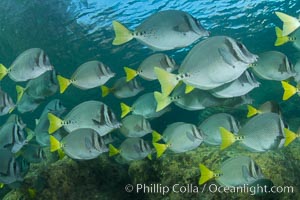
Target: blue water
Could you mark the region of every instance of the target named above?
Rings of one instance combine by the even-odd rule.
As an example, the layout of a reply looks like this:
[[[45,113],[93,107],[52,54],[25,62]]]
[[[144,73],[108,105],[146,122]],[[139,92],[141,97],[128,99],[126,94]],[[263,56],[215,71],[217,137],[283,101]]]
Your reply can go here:
[[[123,67],[137,68],[141,61],[155,52],[134,40],[120,46],[113,46],[112,41],[114,37],[112,26],[112,20],[118,20],[132,30],[150,15],[159,11],[173,9],[186,11],[199,20],[204,27],[211,32],[211,36],[226,35],[241,41],[254,54],[270,50],[277,50],[285,53],[294,64],[300,57],[300,51],[294,48],[290,43],[279,47],[273,47],[276,37],[274,29],[276,25],[281,27],[282,23],[274,13],[276,11],[281,11],[297,18],[300,13],[300,0],[294,0],[203,0],[154,0],[140,1],[134,0],[130,1],[116,0],[51,0],[47,1],[37,0],[0,0],[0,62],[8,67],[20,53],[29,48],[38,47],[45,50],[58,73],[66,77],[70,77],[77,67],[87,61],[96,59],[108,65],[116,75],[114,80],[125,75]],[[283,91],[279,82],[267,81],[262,81],[261,86],[249,93],[254,100],[254,105],[259,105],[268,100],[274,100],[280,103],[283,109],[283,113],[288,120],[296,117],[300,110],[299,97],[294,97],[286,103],[281,100]],[[111,95],[103,99],[99,88],[83,91],[70,86],[64,94],[57,94],[48,99],[60,98],[69,111],[77,104],[90,99],[101,100],[110,106],[119,117],[120,113],[119,100]],[[161,120],[153,122],[158,129],[162,131],[169,122],[181,120],[188,122],[196,122],[199,112],[189,112],[176,108],[172,114],[168,114]],[[44,102],[33,112],[21,115],[29,127],[34,127],[34,119],[39,117],[47,102]],[[189,47],[165,52],[172,57],[179,65],[185,56],[195,43]],[[0,84],[1,88],[16,99],[15,83],[6,77]],[[142,81],[147,91],[161,90],[158,82],[150,82]],[[130,105],[135,98],[123,100]],[[1,124],[5,121],[7,116],[0,118]],[[111,80],[106,84],[111,86],[115,81]],[[181,112],[177,116],[174,112]],[[20,84],[25,86],[25,82]]]

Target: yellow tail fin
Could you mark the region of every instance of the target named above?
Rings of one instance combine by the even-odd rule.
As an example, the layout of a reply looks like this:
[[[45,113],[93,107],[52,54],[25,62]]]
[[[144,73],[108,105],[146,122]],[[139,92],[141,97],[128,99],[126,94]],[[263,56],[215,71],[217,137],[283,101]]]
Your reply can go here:
[[[252,106],[250,105],[247,106],[248,109],[247,118],[249,118],[261,112]]]
[[[162,134],[161,136],[158,132],[154,131],[152,133],[152,141],[153,143],[157,142],[162,139]]]
[[[233,144],[236,140],[234,135],[229,131],[226,129],[222,127],[220,127],[221,136],[222,140],[221,149],[222,150]]]
[[[2,183],[0,183],[0,189],[4,187],[4,184]]]
[[[124,70],[126,74],[126,80],[127,82],[131,80],[138,75],[137,71],[133,69],[126,67],[124,67]]]
[[[295,133],[286,128],[284,128],[285,135],[286,139],[284,145],[285,146],[287,146],[298,137],[300,137]]]
[[[195,87],[188,85],[186,85],[185,92],[187,94],[194,90],[195,88]]]
[[[30,141],[34,138],[35,134],[35,132],[29,128],[27,127],[26,126],[25,130],[27,134],[26,140],[29,142]]]
[[[63,150],[62,149],[58,149],[57,152],[60,160],[62,160],[64,158],[65,154]]]
[[[49,134],[52,134],[53,133],[61,127],[63,126],[62,123],[63,121],[59,118],[53,114],[52,113],[48,113],[48,119],[50,124],[48,130]]]
[[[115,31],[115,37],[112,44],[115,45],[120,45],[129,41],[132,39],[133,39],[133,35],[132,35],[131,31],[130,31],[123,25],[117,21],[113,21],[112,24],[113,22],[114,33]]]
[[[22,87],[18,85],[16,85],[17,97],[17,103],[20,101],[24,93],[25,89],[25,88]]]
[[[157,104],[156,111],[157,112],[165,108],[166,107],[172,102],[169,96],[166,96],[161,93],[158,92],[154,92],[154,96],[156,100]]]
[[[206,167],[205,165],[201,164],[200,163],[199,167],[201,175],[199,181],[199,185],[201,185],[213,178],[214,178],[214,172],[213,172]]]
[[[279,27],[275,27],[276,36],[277,36],[274,46],[280,46],[288,42],[289,41],[289,37],[288,36],[284,36],[282,35],[282,31]]]
[[[168,72],[161,68],[155,67],[154,70],[160,83],[162,92],[165,96],[168,96],[172,91],[177,84],[181,80],[177,79],[176,75]]]
[[[102,85],[101,87],[102,93],[102,97],[105,97],[106,96],[110,93],[111,89],[106,86]]]
[[[7,75],[8,71],[6,67],[2,64],[0,64],[0,80],[1,80]]]
[[[61,144],[54,136],[50,135],[50,152],[54,152],[61,148]]]
[[[153,143],[154,148],[155,147],[157,154],[157,158],[161,157],[164,152],[165,152],[168,147],[168,145],[167,144]]]
[[[35,199],[36,197],[36,190],[33,188],[28,188],[28,192],[30,199]]]
[[[57,75],[57,77],[59,84],[60,89],[60,93],[63,93],[71,83],[72,82],[68,79],[60,75]]]
[[[298,19],[294,17],[293,17],[281,12],[275,12],[276,15],[280,18],[283,23],[283,30],[282,35],[285,36],[286,36],[295,31],[300,25],[300,23]]]
[[[298,89],[295,87],[284,81],[281,81],[282,86],[284,90],[283,98],[281,99],[286,100],[287,100],[291,97],[296,93],[298,92]]]
[[[120,152],[121,151],[116,148],[111,144],[109,144],[109,155],[110,157],[116,155],[120,153]]]
[[[125,117],[131,110],[131,109],[132,108],[127,105],[123,103],[120,104],[121,108],[121,113],[122,111],[121,116],[121,118]]]

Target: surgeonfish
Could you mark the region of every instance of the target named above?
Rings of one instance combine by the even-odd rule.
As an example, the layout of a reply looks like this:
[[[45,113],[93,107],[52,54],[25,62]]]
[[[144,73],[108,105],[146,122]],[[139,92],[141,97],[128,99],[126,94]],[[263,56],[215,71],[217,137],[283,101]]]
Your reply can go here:
[[[27,162],[32,163],[39,163],[46,159],[45,153],[43,149],[35,140],[32,140],[20,150],[20,154]]]
[[[15,153],[19,151],[22,147],[28,143],[27,136],[23,129],[15,123],[11,122],[7,122],[9,123],[5,123],[0,129],[0,148],[4,148],[9,150],[13,153]]]
[[[134,38],[138,40],[139,42],[156,51],[160,51],[169,50],[180,48],[188,46],[197,40],[202,37],[209,36],[209,32],[205,30],[199,22],[189,14],[185,12],[177,10],[168,10],[164,11],[161,11],[154,14],[149,17],[144,21],[133,31],[128,30],[126,27],[117,21],[113,21],[113,26],[115,33],[115,37],[113,41],[113,45],[120,45],[129,41]]]
[[[168,149],[175,153],[180,153],[192,150],[198,147],[203,141],[203,137],[202,133],[195,125],[187,123],[181,122],[176,122],[166,126],[168,127],[164,130],[162,135],[156,132],[153,132],[152,137],[153,135],[153,144],[156,150],[157,154],[157,158],[161,157],[164,152]],[[157,143],[161,138],[165,143],[166,144]]]
[[[239,124],[237,120],[231,115],[226,113],[220,113],[212,115],[198,125],[198,129],[201,131],[203,138],[204,143],[211,145],[221,145],[222,140],[221,139],[220,127],[223,127],[228,130],[234,134],[236,134],[239,130]]]
[[[247,116],[248,118],[254,116],[254,115],[268,112],[278,113],[276,114],[281,115],[281,109],[278,103],[274,101],[266,101],[266,102],[259,106],[259,108],[257,109],[254,107],[250,105],[246,106],[248,107],[248,111]]]
[[[257,87],[259,87],[260,83],[257,81],[252,73],[246,70],[240,77],[233,81],[220,86],[209,91],[213,94],[213,95],[219,98],[228,98],[240,96],[244,95],[248,93],[252,90]]]
[[[17,100],[20,101],[25,91],[32,99],[45,99],[45,98],[55,94],[59,88],[55,70],[51,70],[53,71],[48,71],[36,78],[32,79],[27,83],[25,88],[22,87],[18,85],[16,86],[17,94],[18,95]]]
[[[122,125],[119,130],[124,136],[129,137],[142,137],[147,134],[152,132],[153,131],[151,127],[150,122],[141,115],[129,115],[124,118],[121,120]]]
[[[269,112],[267,113],[263,113],[252,118],[244,125],[238,131],[237,135],[232,134],[231,132],[227,130],[223,127],[220,128],[222,140],[221,149],[225,149],[236,141],[237,141],[241,144],[247,149],[252,152],[263,152],[280,148],[284,145],[286,138],[286,133],[288,129],[286,129],[282,120],[280,116],[275,113]]]
[[[45,107],[39,119],[37,120],[36,121],[36,125],[34,131],[36,140],[42,147],[49,146],[50,146],[50,143],[48,130],[49,126],[48,113],[51,113],[59,117],[66,111],[66,108],[64,107],[59,99],[55,99],[51,101],[45,106]]]
[[[85,90],[97,87],[103,85],[111,78],[115,76],[115,73],[112,72],[110,68],[103,63],[95,60],[96,61],[91,61],[84,63],[78,67],[71,77],[72,78],[68,79],[60,75],[57,76],[57,77],[59,84],[60,89],[60,93],[63,93],[67,88],[70,84],[82,90]]]
[[[269,80],[281,81],[286,80],[296,75],[293,64],[290,61],[286,55],[278,51],[268,51],[260,54],[258,59],[256,63],[251,64],[251,68],[254,73],[260,78],[262,79]]]
[[[280,12],[276,11],[278,12],[275,12],[275,13],[280,19],[283,23],[283,27],[282,36],[287,36],[294,32],[294,31],[300,27],[300,23],[298,19],[294,17],[288,15],[284,13]]]
[[[296,73],[294,77],[293,77],[295,81],[295,82],[300,83],[300,60],[298,60],[295,65],[294,68],[294,69]]]
[[[154,68],[155,72],[161,85],[162,93],[165,95],[169,95],[178,82],[182,81],[191,88],[197,88],[207,90],[215,88],[238,78],[249,66],[249,65],[257,60],[257,56],[249,52],[243,44],[227,36],[214,36],[198,43],[192,48],[184,59],[178,70],[178,74],[172,74],[160,68]]]
[[[154,97],[154,93],[152,92],[148,93],[146,93],[138,97],[134,102],[131,107],[123,103],[120,104],[122,113],[121,114],[121,118],[125,117],[129,112],[133,112],[131,113],[137,115],[142,115],[143,117],[147,119],[151,119],[159,117],[169,110],[168,108],[162,109],[161,111],[157,112],[156,111],[157,103]]]
[[[10,114],[7,120],[6,119],[6,123],[10,123],[11,122],[16,124],[22,129],[24,129],[26,126],[26,124],[25,124],[20,116],[15,114]]]
[[[70,158],[78,160],[88,160],[93,159],[97,157],[101,154],[108,151],[108,149],[104,142],[102,138],[95,130],[87,128],[81,128],[71,132],[60,141],[55,138],[55,137],[51,135],[50,138],[50,151],[53,152],[62,149],[64,153],[70,157]]]
[[[76,106],[62,119],[59,118],[52,113],[48,113],[48,117],[50,125],[48,131],[50,134],[62,127],[68,132],[72,132],[80,128],[89,128],[97,131],[100,136],[103,136],[115,129],[119,128],[121,126],[112,110],[105,104],[99,101],[89,100],[91,101],[86,101]]]
[[[126,160],[127,161],[141,160],[145,158],[146,157],[151,155],[152,150],[150,146],[147,142],[140,138],[126,138],[121,144],[118,149],[116,148],[111,144],[109,144],[109,156],[114,156],[118,154],[120,154],[122,158]]]
[[[8,73],[8,75],[13,81],[17,82],[26,81],[37,77],[44,73],[53,69],[53,67],[50,62],[49,58],[43,50],[39,48],[31,48],[21,53],[14,61],[8,69],[2,64],[0,64],[0,80],[2,80]]]
[[[1,159],[0,166],[0,182],[4,184],[10,184],[19,181],[23,181],[23,180],[29,169],[29,165],[30,165],[22,156],[18,156],[17,158],[8,150],[4,149],[0,149],[0,161]]]
[[[157,53],[148,57],[144,60],[142,62],[138,68],[137,70],[132,69],[127,67],[124,67],[124,68],[126,75],[126,81],[130,81],[132,79],[137,76],[139,76],[144,79],[150,81],[158,79],[154,71],[154,67],[162,68],[163,69],[168,72],[172,72],[178,68],[173,58],[171,58],[167,55],[162,53]]]
[[[40,98],[36,99],[32,97],[26,92],[25,91],[22,95],[22,97],[19,101],[18,100],[16,104],[17,110],[21,113],[23,113],[33,111],[44,101],[44,98]]]
[[[156,91],[154,92],[154,96],[157,102],[156,111],[159,111],[167,106],[173,102],[177,106],[183,109],[192,111],[195,110],[201,110],[210,107],[215,107],[219,106],[228,107],[236,107],[245,104],[253,102],[248,96],[244,96],[229,98],[218,98],[212,95],[209,91],[205,90],[201,90],[196,88],[189,93],[185,93],[185,85],[181,84],[176,87],[171,95],[167,96],[163,94]]]
[[[300,49],[300,28],[296,29],[294,32],[287,36],[283,36],[282,30],[278,27],[275,27],[276,37],[277,37],[274,45],[276,46],[280,46],[288,42],[292,42],[293,46],[297,48],[298,49]]]
[[[252,184],[252,183],[264,178],[264,176],[259,166],[255,162],[254,160],[249,157],[245,156],[237,156],[239,157],[230,158],[226,160],[222,163],[220,168],[217,173],[210,170],[204,165],[202,164],[199,165],[201,176],[200,174],[199,185],[201,185],[214,178],[220,186],[230,187],[247,186]]]
[[[127,98],[135,96],[139,93],[144,90],[144,89],[139,82],[135,79],[133,79],[127,82],[126,79],[126,77],[122,77],[115,82],[113,87],[112,88],[108,88],[107,86],[102,85],[101,87],[102,93],[102,97],[104,97],[108,95],[110,93],[114,94],[115,97],[120,98]]]
[[[15,104],[11,97],[5,92],[4,91],[0,89],[0,116],[2,116],[12,112],[14,110],[15,106]]]

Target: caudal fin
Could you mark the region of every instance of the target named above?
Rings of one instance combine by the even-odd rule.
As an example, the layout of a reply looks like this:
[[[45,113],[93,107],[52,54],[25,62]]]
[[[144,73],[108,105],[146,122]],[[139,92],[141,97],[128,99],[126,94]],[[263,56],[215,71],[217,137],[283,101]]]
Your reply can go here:
[[[226,129],[222,127],[220,127],[221,137],[222,138],[221,149],[222,150],[228,147],[234,143],[236,141],[235,137],[231,132]]]
[[[176,78],[176,75],[168,72],[161,68],[157,67],[155,67],[154,70],[160,83],[162,92],[165,96],[168,96],[172,91],[178,83],[180,80]]]
[[[109,154],[110,158],[112,156],[114,156],[120,153],[120,152],[121,151],[116,148],[111,144],[109,144]]]
[[[121,118],[125,117],[131,110],[131,109],[132,108],[127,105],[123,103],[120,104],[121,108]]]
[[[154,142],[153,145],[155,147],[157,154],[157,158],[161,157],[164,152],[165,152],[168,147],[168,145],[167,144],[163,144],[157,143]]]
[[[248,109],[247,118],[249,118],[259,113],[259,111],[257,109],[250,105],[247,106]]]
[[[156,112],[157,112],[165,108],[166,107],[172,102],[169,96],[166,96],[161,93],[155,91],[154,93],[154,97],[155,97],[157,103]]]
[[[297,93],[298,89],[292,85],[291,85],[288,83],[284,81],[281,81],[282,86],[284,90],[283,98],[281,99],[286,100],[287,100],[291,97],[296,93]]]
[[[285,146],[287,146],[298,137],[300,137],[295,133],[286,128],[284,128],[284,131],[286,139],[284,145]]]
[[[285,36],[289,35],[290,34],[295,31],[299,26],[300,28],[300,23],[298,19],[294,17],[293,17],[281,12],[275,12],[275,13],[280,19],[283,23],[283,30],[282,35]]]
[[[213,172],[206,167],[205,165],[201,164],[200,163],[199,167],[201,175],[199,181],[199,185],[201,185],[208,181],[214,177],[214,172]]]
[[[123,25],[117,21],[113,21],[113,26],[115,34],[115,37],[112,44],[115,45],[120,45],[129,41],[132,39],[133,39],[133,35],[132,35],[131,31],[130,31]]]
[[[289,41],[289,37],[287,36],[283,36],[282,31],[279,27],[275,27],[276,36],[276,40],[274,46],[280,46],[288,42]]]
[[[57,81],[58,79],[60,89],[60,93],[63,93],[71,83],[72,82],[68,79],[60,75],[57,75]]]
[[[25,88],[22,87],[18,85],[16,85],[17,97],[17,103],[20,101],[24,93],[25,89]]]
[[[157,142],[162,139],[162,135],[157,132],[158,131],[153,131],[152,134],[152,142],[155,142],[153,143]]]
[[[7,74],[7,68],[2,64],[0,64],[0,80],[2,80]]]
[[[62,127],[62,120],[53,114],[52,113],[48,113],[48,117],[49,123],[50,124],[48,130],[49,134],[52,134],[53,133],[61,127]]]
[[[102,93],[102,97],[103,97],[107,96],[110,92],[110,88],[109,88],[106,86],[102,85],[101,88]]]
[[[136,77],[138,73],[137,72],[136,70],[126,67],[124,67],[124,70],[126,74],[126,80],[127,82],[131,80],[135,77]]]
[[[50,135],[50,151],[53,152],[54,152],[60,149],[61,148],[61,144],[54,136]]]
[[[185,92],[187,94],[194,90],[195,88],[195,87],[188,85],[186,85]]]

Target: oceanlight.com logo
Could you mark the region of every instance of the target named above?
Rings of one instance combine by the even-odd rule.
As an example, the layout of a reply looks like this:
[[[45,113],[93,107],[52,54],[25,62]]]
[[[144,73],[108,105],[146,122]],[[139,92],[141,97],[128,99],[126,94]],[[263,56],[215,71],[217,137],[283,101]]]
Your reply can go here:
[[[202,193],[206,192],[213,193],[247,193],[251,195],[260,194],[265,193],[263,194],[282,193],[294,193],[294,186],[274,186],[270,187],[264,186],[258,184],[255,186],[249,186],[247,183],[242,186],[234,187],[221,186],[214,184],[205,184],[201,186],[190,184],[185,185],[175,184],[171,186],[167,186],[160,184],[148,184],[150,185],[143,184],[139,184],[133,185],[128,183],[125,187],[125,191],[129,193],[133,192],[136,193],[145,193],[143,194],[153,193],[165,195],[169,193]]]

